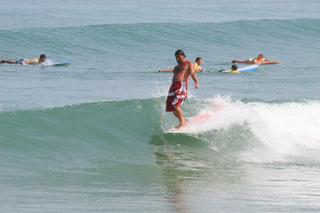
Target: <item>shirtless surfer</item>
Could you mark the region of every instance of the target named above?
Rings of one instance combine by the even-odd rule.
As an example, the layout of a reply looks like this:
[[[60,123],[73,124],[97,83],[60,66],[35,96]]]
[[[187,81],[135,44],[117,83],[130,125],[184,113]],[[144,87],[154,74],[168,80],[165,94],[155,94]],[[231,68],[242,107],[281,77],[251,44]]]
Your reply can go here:
[[[193,63],[185,59],[186,56],[183,51],[180,49],[175,52],[176,62],[177,60],[178,65],[174,67],[173,72],[174,75],[172,80],[172,84],[169,90],[166,106],[166,112],[172,112],[179,119],[180,123],[175,129],[179,129],[187,125],[185,119],[184,121],[183,113],[180,107],[186,99],[188,91],[187,92],[190,76],[195,82],[195,88],[196,90],[199,86],[197,79],[196,72],[195,74]]]
[[[0,62],[1,63],[17,64],[24,65],[41,64],[43,64],[46,60],[47,58],[45,54],[41,54],[38,60],[37,58],[31,60],[23,59],[17,60],[19,61],[14,61],[2,59]]]
[[[248,59],[244,61],[234,60],[232,60],[232,63],[236,63],[247,64],[259,64],[265,61],[272,62],[267,59],[263,58],[264,56],[263,54],[259,54],[259,56],[255,58],[252,59]]]

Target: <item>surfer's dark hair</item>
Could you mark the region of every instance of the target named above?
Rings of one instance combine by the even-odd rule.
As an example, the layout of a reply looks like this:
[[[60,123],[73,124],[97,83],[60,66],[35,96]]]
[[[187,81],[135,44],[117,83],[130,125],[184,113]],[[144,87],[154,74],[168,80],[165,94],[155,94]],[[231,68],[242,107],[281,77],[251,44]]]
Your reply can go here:
[[[184,54],[183,50],[179,49],[175,52],[175,57],[177,55],[181,55],[185,57],[186,57],[185,52]]]
[[[236,65],[232,65],[231,70],[237,70],[238,68],[238,66]]]
[[[46,58],[46,55],[45,54],[41,54],[40,57],[40,59]]]

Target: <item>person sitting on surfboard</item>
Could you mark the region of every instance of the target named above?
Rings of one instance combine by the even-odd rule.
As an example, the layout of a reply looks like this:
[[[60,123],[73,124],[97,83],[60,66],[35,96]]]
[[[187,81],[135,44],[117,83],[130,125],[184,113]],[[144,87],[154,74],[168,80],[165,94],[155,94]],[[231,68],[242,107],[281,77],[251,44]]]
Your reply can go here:
[[[249,64],[259,64],[265,61],[272,62],[267,59],[265,59],[263,54],[259,54],[259,56],[255,58],[251,59],[248,59],[244,61],[234,60],[232,60],[232,63],[236,63]]]
[[[195,60],[194,67],[194,71],[197,72],[201,72],[205,70],[201,68],[202,60],[202,58],[201,57],[197,57]],[[173,72],[173,68],[170,70],[159,70],[155,72]]]
[[[232,65],[231,67],[231,71],[228,73],[239,73],[241,72],[237,71],[238,67],[237,65]]]
[[[175,52],[176,62],[177,60],[178,65],[173,68],[173,75],[172,84],[169,90],[166,105],[166,112],[172,112],[179,119],[180,123],[175,129],[179,129],[187,125],[185,119],[184,121],[183,113],[180,107],[186,99],[188,91],[187,90],[190,78],[191,76],[195,83],[195,88],[196,90],[199,86],[193,64],[185,59],[186,56],[183,51],[180,49]]]
[[[0,62],[1,63],[17,64],[24,65],[39,64],[43,64],[46,60],[47,58],[45,54],[41,54],[38,60],[37,58],[31,60],[23,59],[17,60],[19,61],[14,61],[2,59]]]

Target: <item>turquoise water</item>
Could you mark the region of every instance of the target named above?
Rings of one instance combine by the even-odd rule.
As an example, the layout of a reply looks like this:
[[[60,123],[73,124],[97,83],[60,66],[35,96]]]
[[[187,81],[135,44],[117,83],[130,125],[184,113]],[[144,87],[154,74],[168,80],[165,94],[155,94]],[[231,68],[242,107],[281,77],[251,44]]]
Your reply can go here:
[[[285,212],[320,212],[319,178],[320,166],[320,90],[318,65],[320,25],[319,1],[186,1],[182,3],[167,1],[82,1],[37,1],[4,1],[0,8],[0,58],[13,60],[38,58],[43,52],[51,63],[71,62],[69,66],[59,67],[20,66],[0,64],[0,212]],[[220,106],[224,106],[207,123],[191,130],[186,134],[174,134],[166,132],[179,123],[171,113],[165,113],[166,96],[171,83],[172,73],[155,73],[156,70],[169,69],[176,64],[174,53],[177,49],[183,49],[191,62],[198,56],[203,58],[203,68],[214,72],[197,74],[200,88],[195,90],[191,81],[188,99],[182,107],[187,120]],[[270,61],[281,61],[281,64],[260,66],[256,72],[231,75],[215,71],[230,68],[232,59],[246,60],[261,53]]]

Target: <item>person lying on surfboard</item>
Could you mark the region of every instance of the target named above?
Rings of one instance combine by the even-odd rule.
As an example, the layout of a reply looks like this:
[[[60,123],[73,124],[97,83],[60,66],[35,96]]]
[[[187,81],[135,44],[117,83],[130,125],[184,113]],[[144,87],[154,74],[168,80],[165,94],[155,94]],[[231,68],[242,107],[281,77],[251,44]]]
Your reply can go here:
[[[202,72],[205,70],[201,68],[202,60],[202,58],[201,57],[197,57],[195,60],[194,67],[194,71],[197,72]],[[159,70],[156,72],[173,72],[173,68],[170,70]]]
[[[21,59],[17,61],[14,61],[2,59],[0,62],[0,63],[17,64],[24,65],[39,64],[43,64],[46,60],[47,58],[45,54],[41,54],[38,60],[37,58],[31,60],[25,59]]]
[[[259,54],[259,56],[255,58],[251,59],[248,59],[244,61],[234,60],[232,60],[232,63],[236,63],[249,64],[259,64],[265,61],[272,62],[267,59],[265,59],[263,54]]]
[[[186,56],[183,51],[180,49],[175,52],[176,62],[177,60],[178,65],[173,68],[173,75],[172,84],[169,90],[166,103],[166,112],[172,112],[179,119],[180,123],[175,129],[180,129],[186,125],[186,121],[184,120],[183,113],[180,107],[187,98],[188,91],[187,88],[191,76],[195,83],[195,89],[199,88],[199,82],[198,84],[196,73],[194,72],[194,68],[193,64],[185,59]]]

